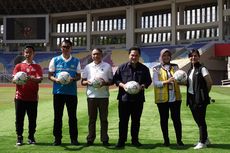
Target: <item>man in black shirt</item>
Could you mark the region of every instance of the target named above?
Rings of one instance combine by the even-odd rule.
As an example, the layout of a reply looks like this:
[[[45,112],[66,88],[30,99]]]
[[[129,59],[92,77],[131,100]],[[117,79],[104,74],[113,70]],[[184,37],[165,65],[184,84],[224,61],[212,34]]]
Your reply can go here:
[[[122,64],[117,70],[114,76],[114,82],[119,88],[119,90],[117,98],[119,102],[118,108],[119,112],[119,139],[117,145],[115,146],[119,148],[125,146],[125,142],[127,141],[127,137],[128,127],[129,117],[131,116],[132,123],[131,124],[131,128],[132,144],[137,147],[141,146],[141,143],[140,143],[138,138],[140,126],[140,120],[143,108],[143,104],[145,100],[144,91],[144,89],[149,87],[149,86],[152,82],[149,70],[146,66],[139,62],[139,60],[141,53],[140,48],[136,47],[131,47],[129,50],[129,62]],[[130,81],[135,81],[139,83],[141,88],[139,92],[136,94],[130,94],[126,92],[125,88],[125,84]]]

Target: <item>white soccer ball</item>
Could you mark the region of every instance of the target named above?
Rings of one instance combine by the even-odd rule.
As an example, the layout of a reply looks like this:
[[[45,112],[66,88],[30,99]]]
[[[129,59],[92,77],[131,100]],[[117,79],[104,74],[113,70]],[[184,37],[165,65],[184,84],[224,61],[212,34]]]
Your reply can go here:
[[[177,82],[185,82],[187,79],[187,73],[185,71],[181,70],[177,70],[174,74],[173,76]]]
[[[70,81],[70,74],[68,72],[64,71],[63,71],[59,73],[57,78],[60,83],[66,85],[64,84],[68,84]]]
[[[13,81],[18,85],[24,85],[26,83],[27,79],[27,74],[25,72],[21,71],[17,72],[14,76]]]
[[[91,85],[95,88],[100,88],[102,84],[102,79],[100,78],[94,78],[91,83],[93,84]]]
[[[125,86],[125,91],[130,94],[135,94],[139,93],[139,92],[141,88],[138,82],[134,81],[130,81],[126,83]]]

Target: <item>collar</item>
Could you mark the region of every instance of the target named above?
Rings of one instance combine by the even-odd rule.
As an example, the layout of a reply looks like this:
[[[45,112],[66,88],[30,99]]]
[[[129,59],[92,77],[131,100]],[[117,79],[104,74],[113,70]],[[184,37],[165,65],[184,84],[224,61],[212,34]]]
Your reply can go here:
[[[130,62],[128,62],[128,66],[132,66],[132,63]],[[138,61],[136,64],[136,68],[139,64],[139,63]]]
[[[93,61],[93,63],[92,61],[93,66],[98,66],[102,64],[103,62],[102,60],[101,62],[97,64]]]
[[[33,59],[32,63],[29,63],[25,60],[20,63],[31,64],[36,64],[36,63]]]
[[[192,67],[197,68],[201,66],[202,65],[198,62],[194,64],[194,67],[192,64]]]
[[[67,59],[64,58],[63,53],[61,56],[64,61],[66,62],[71,60],[72,59],[72,55],[69,55],[71,56]]]
[[[162,64],[161,67],[165,70],[169,71],[171,68],[171,64]]]

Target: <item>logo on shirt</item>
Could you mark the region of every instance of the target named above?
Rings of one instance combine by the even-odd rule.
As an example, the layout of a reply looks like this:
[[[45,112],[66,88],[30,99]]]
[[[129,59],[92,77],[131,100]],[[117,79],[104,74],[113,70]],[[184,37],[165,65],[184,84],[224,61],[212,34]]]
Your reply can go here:
[[[62,68],[64,66],[60,64],[59,65],[58,63],[57,68]]]

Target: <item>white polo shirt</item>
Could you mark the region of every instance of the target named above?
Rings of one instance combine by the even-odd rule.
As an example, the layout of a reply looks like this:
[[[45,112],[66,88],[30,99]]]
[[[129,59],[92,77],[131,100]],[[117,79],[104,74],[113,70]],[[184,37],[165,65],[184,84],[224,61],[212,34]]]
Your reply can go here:
[[[82,79],[86,79],[90,81],[94,80],[94,78],[100,78],[104,79],[105,82],[111,81],[113,79],[113,75],[112,68],[108,63],[102,61],[101,63],[97,64],[96,64],[93,62],[89,63],[84,69],[82,73]],[[87,86],[86,90],[86,94],[88,98],[108,98],[109,96],[109,86],[103,86],[100,88],[95,88],[91,86]]]

